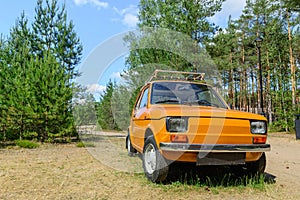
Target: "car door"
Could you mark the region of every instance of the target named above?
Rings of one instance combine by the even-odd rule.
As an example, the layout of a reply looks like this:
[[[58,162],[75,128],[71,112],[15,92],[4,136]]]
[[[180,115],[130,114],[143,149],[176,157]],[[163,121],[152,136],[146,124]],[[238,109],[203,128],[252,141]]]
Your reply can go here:
[[[139,149],[142,150],[144,143],[144,135],[147,127],[147,123],[149,116],[148,112],[149,86],[148,86],[143,89],[135,106],[132,116],[132,140],[132,144],[138,146]]]

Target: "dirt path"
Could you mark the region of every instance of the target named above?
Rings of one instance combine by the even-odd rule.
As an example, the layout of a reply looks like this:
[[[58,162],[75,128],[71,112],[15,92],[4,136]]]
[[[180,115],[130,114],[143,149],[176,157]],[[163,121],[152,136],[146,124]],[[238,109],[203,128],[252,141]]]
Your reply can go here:
[[[0,149],[0,199],[144,199],[223,199],[260,199],[300,199],[300,182],[298,181],[300,177],[300,141],[296,141],[292,135],[271,134],[268,140],[272,146],[272,151],[267,154],[267,167],[266,171],[269,176],[274,176],[275,183],[265,185],[265,190],[261,190],[250,187],[232,187],[210,188],[197,185],[174,184],[166,185],[158,185],[149,183],[141,173],[130,173],[115,169],[123,165],[122,169],[139,170],[141,161],[136,157],[131,160],[126,157],[126,152],[124,148],[124,138],[118,136],[112,137],[97,137],[98,147],[86,149],[76,147],[75,144],[61,145],[42,145],[40,148],[31,150],[14,148],[10,149]],[[104,163],[103,159],[107,161],[114,161],[114,163]],[[112,144],[116,148],[115,152],[111,150]],[[108,167],[115,164],[118,167]]]
[[[267,165],[266,172],[276,177],[275,180],[278,185],[288,190],[292,194],[297,194],[300,198],[300,141],[295,140],[295,136],[288,134],[280,134],[274,133],[276,134],[269,134],[268,141],[271,145],[271,151],[267,153]]]

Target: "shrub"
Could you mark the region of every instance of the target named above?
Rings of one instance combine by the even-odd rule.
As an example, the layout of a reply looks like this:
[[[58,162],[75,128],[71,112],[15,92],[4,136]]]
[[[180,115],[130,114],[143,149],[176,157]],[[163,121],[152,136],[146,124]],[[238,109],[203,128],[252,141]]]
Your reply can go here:
[[[15,143],[16,145],[23,148],[27,148],[31,149],[34,148],[38,148],[39,146],[40,145],[32,141],[26,140],[16,140]]]
[[[91,143],[88,143],[80,141],[81,142],[78,142],[76,146],[80,148],[85,147],[95,147],[95,144]]]

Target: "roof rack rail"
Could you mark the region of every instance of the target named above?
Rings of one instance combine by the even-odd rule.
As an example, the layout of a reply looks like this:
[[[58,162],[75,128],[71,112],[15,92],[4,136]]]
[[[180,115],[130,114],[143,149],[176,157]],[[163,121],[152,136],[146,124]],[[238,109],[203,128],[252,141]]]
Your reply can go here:
[[[180,80],[197,81],[204,81],[204,79],[205,73],[191,72],[178,71],[166,70],[155,70],[151,77],[150,78],[147,82],[150,82],[154,80]],[[161,74],[165,74],[166,75],[161,75]]]

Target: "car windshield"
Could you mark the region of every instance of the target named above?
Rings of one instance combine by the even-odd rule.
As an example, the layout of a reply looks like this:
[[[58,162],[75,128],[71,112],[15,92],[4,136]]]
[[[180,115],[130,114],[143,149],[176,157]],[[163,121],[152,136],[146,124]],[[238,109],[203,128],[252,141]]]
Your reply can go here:
[[[217,94],[213,88],[207,85],[203,84],[194,83],[178,82],[156,82],[152,84],[151,100],[150,100],[151,104],[179,104],[192,105],[209,106],[223,108],[228,108],[223,102],[221,97]]]

